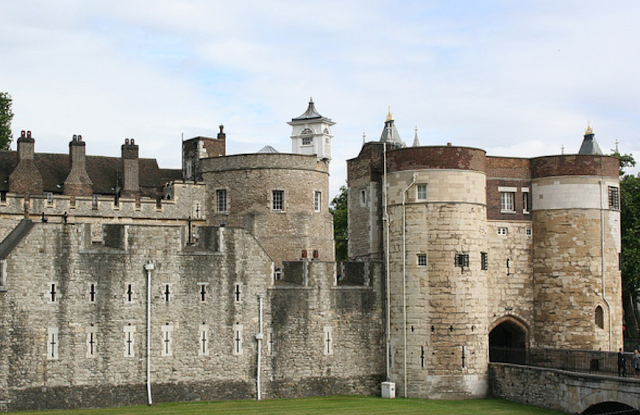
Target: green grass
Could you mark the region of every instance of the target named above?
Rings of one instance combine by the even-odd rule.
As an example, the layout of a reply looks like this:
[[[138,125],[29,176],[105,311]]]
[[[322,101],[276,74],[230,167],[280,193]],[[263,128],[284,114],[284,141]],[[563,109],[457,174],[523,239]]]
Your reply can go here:
[[[142,414],[151,415],[244,414],[272,414],[313,415],[328,414],[332,415],[347,414],[379,415],[396,414],[463,415],[471,414],[478,415],[556,415],[562,413],[544,409],[522,405],[507,401],[494,399],[448,401],[419,399],[384,399],[377,397],[333,396],[331,397],[292,399],[220,401],[204,402],[167,403],[150,406],[140,406],[98,409],[87,409],[60,411],[19,412],[20,415],[73,415],[78,414],[103,415],[132,415]]]

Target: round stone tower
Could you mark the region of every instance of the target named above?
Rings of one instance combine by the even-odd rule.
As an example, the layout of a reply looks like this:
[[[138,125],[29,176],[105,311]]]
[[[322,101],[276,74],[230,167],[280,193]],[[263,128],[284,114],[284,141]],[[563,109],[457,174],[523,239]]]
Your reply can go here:
[[[532,197],[534,297],[534,329],[536,346],[568,348],[586,348],[612,351],[622,346],[622,314],[619,254],[621,250],[620,229],[619,162],[613,157],[590,154],[579,154],[533,158],[532,163]]]
[[[388,183],[390,303],[391,354],[390,379],[397,383],[399,394],[410,397],[448,398],[484,397],[487,389],[487,272],[481,269],[481,253],[486,250],[486,153],[481,149],[443,146],[402,148],[388,152]]]
[[[201,160],[202,176],[207,188],[206,203],[208,225],[238,227],[250,230],[276,263],[304,258],[330,261],[334,261],[333,228],[332,217],[328,209],[329,185],[328,160],[320,160],[314,155],[284,154],[264,152],[211,158]]]

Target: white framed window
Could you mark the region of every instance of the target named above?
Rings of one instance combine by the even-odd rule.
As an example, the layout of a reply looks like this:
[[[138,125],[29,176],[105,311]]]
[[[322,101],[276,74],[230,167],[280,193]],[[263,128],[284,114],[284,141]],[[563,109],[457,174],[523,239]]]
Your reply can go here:
[[[523,211],[524,214],[529,214],[530,212],[530,197],[529,188],[523,188],[521,189],[522,193]]]
[[[525,231],[525,235],[528,236],[532,236],[532,228],[526,228]]]
[[[418,184],[417,187],[417,200],[427,200],[427,184]]]
[[[45,192],[45,193],[47,200],[47,207],[53,207],[54,203],[54,196],[52,192]]]
[[[302,137],[302,145],[311,145],[312,143],[313,138],[310,136],[304,136],[306,137]]]
[[[282,190],[273,190],[272,193],[272,210],[277,211],[283,211],[284,209],[284,191]]]
[[[417,265],[420,267],[426,267],[427,265],[427,254],[421,253],[419,254],[417,254]]]
[[[481,252],[481,270],[488,270],[488,253],[484,252]]]
[[[316,212],[320,212],[321,210],[321,195],[322,195],[320,191],[315,191],[314,194],[314,209]]]
[[[227,212],[227,193],[226,189],[217,189],[216,192],[216,198],[217,212],[220,213]]]
[[[501,212],[515,213],[515,192],[500,192]]]
[[[508,228],[506,227],[498,227],[497,230],[497,234],[502,236],[506,236],[508,233]]]

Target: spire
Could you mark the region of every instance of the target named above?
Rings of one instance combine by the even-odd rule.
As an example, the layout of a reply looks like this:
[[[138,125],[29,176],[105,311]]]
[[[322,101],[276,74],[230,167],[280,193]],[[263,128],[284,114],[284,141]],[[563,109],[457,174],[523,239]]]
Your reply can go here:
[[[595,135],[589,121],[586,129],[583,141],[578,154],[593,155],[604,155],[595,139]]]
[[[419,139],[418,136],[418,130],[417,126],[415,126],[414,133],[414,139],[412,145],[412,147],[419,147],[420,145]]]
[[[384,126],[383,131],[381,135],[380,142],[385,142],[392,145],[397,148],[404,147],[405,143],[401,139],[397,130],[394,124],[394,120],[389,107],[388,114]]]

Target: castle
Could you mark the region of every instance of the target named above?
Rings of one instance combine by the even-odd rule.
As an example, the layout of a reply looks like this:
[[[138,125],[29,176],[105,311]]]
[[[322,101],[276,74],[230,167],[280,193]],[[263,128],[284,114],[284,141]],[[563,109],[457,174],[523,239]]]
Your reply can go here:
[[[255,154],[226,155],[224,128],[215,138],[198,137],[182,142],[183,169],[160,169],[154,159],[140,159],[135,139],[124,140],[121,158],[87,156],[82,136],[73,136],[68,155],[35,153],[35,137],[24,131],[17,141],[17,151],[0,152],[0,294],[0,410],[88,407],[189,400],[292,397],[327,394],[377,394],[384,380],[396,383],[401,396],[460,399],[487,395],[489,361],[536,346],[612,350],[621,343],[620,231],[618,161],[600,153],[591,130],[587,130],[580,154],[521,159],[487,156],[482,149],[445,145],[405,147],[389,114],[379,141],[364,143],[359,155],[348,161],[349,262],[335,263],[332,220],[328,207],[328,166],[331,158],[332,120],[319,114],[312,100],[305,113],[291,120],[292,153],[279,153],[268,147]]]

